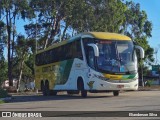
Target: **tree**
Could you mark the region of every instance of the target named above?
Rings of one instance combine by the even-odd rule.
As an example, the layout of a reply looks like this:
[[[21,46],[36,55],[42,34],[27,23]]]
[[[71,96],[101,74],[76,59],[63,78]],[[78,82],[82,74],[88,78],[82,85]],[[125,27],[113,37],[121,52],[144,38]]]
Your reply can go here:
[[[17,17],[19,18],[21,16],[22,19],[29,18],[31,18],[31,12],[32,14],[31,10],[32,11],[28,5],[28,0],[21,0],[21,2],[18,0],[1,0],[0,3],[0,19],[1,17],[3,21],[5,21],[7,28],[7,40],[8,56],[8,78],[10,82],[9,83],[11,87],[13,85],[12,80],[12,62],[14,50],[14,46],[16,33],[16,29],[15,25]]]
[[[125,17],[124,13],[126,9],[126,6],[119,0],[115,0],[111,1],[107,0],[98,0],[101,2],[96,1],[92,4],[94,8],[94,17],[95,19],[91,26],[91,30],[89,31],[102,31],[111,32],[115,32],[119,33],[120,31],[120,27],[122,26],[124,19],[125,21]]]
[[[6,63],[5,59],[1,53],[0,55],[0,68],[4,68],[2,69],[0,69],[0,86],[1,88],[2,83],[3,82],[7,79],[7,61]]]
[[[34,62],[35,50],[37,49],[35,44],[38,43],[38,49],[44,49],[58,41],[65,40],[74,35],[82,32],[95,31],[100,31],[122,33],[132,38],[135,43],[143,47],[145,51],[145,61],[151,61],[148,63],[154,62],[153,55],[153,49],[149,44],[147,40],[151,36],[152,27],[152,23],[148,20],[146,12],[140,9],[140,4],[136,4],[132,1],[128,2],[124,2],[123,0],[80,0],[82,1],[74,0],[21,0],[21,2],[18,0],[0,0],[0,64],[6,68],[7,67],[6,62],[8,65],[8,78],[10,82],[10,85],[12,85],[12,76],[19,79],[19,83],[26,77],[32,78],[34,74]],[[24,20],[29,19],[31,23],[24,26],[27,36],[28,37],[24,37],[24,35],[19,35],[16,31],[16,23],[20,19]],[[8,63],[4,60],[3,51],[6,46],[8,50]],[[5,70],[2,76],[6,76]],[[140,64],[144,65],[143,62]]]
[[[36,0],[38,1],[31,0],[30,5],[35,11],[36,16],[37,16],[36,20],[33,20],[29,25],[25,25],[25,29],[28,36],[33,39],[34,38],[38,38],[39,48],[44,49],[49,46],[53,44],[55,41],[55,36],[61,36],[62,40],[63,40],[69,36],[71,36],[71,32],[68,32],[67,29],[73,30],[73,33],[76,33],[90,31],[104,31],[115,32],[119,32],[125,17],[124,14],[123,14],[126,8],[125,4],[124,4],[119,0],[112,0],[114,1],[106,0],[84,0],[80,1],[70,0],[65,1],[63,0]]]
[[[38,38],[39,48],[44,49],[53,43],[55,39],[54,38],[55,36],[60,34],[61,30],[61,23],[66,17],[70,16],[69,12],[72,10],[70,10],[72,5],[75,1],[71,0],[63,1],[65,0],[37,0],[36,2],[33,0],[31,0],[30,5],[35,11],[36,16],[36,20],[33,20],[29,25],[25,25],[25,29],[28,36],[33,39],[34,38]]]
[[[141,12],[140,8],[140,4],[135,4],[135,3],[131,1],[132,2],[126,2],[126,4],[128,8],[126,12],[125,11],[126,20],[123,25],[124,29],[124,34],[125,34],[131,37],[136,43],[144,48],[146,54],[145,55],[145,60],[148,60],[152,62],[154,61],[153,54],[153,50],[154,52],[153,47],[152,49],[148,43],[147,38],[152,37],[151,33],[152,29],[152,23],[149,21],[148,20],[146,12],[142,10]]]
[[[143,82],[143,73],[147,73],[146,72],[148,69],[144,64],[144,60],[146,64],[149,64],[154,61],[153,55],[154,49],[149,46],[147,39],[150,37],[152,37],[151,33],[152,29],[152,23],[149,21],[148,20],[146,12],[142,10],[140,10],[140,4],[135,4],[134,2],[130,1],[131,2],[126,2],[126,4],[127,8],[128,8],[126,12],[125,11],[126,20],[123,25],[124,34],[125,34],[131,37],[134,42],[135,40],[135,43],[143,47],[145,52],[145,57],[143,62],[143,60],[140,60],[139,58],[139,74],[142,79],[142,85],[144,85]]]
[[[25,37],[21,35],[22,36],[18,36],[17,41],[15,45],[16,54],[14,60],[13,64],[14,68],[13,67],[14,72],[13,75],[18,78],[18,87],[17,91],[19,91],[20,87],[20,85],[23,77],[24,82],[25,80],[26,79],[30,79],[28,78],[32,79],[34,75],[32,74],[34,74],[33,70],[33,56],[30,56],[33,54],[31,50],[33,49],[31,49],[34,44],[34,42],[33,41],[29,39],[25,39]],[[31,60],[32,60],[32,61],[28,61]]]
[[[4,50],[4,46],[6,39],[5,29],[5,25],[4,22],[0,21],[0,69],[1,67],[0,72],[0,86],[1,88],[1,83],[5,80],[7,79],[7,62],[6,62],[3,54]]]

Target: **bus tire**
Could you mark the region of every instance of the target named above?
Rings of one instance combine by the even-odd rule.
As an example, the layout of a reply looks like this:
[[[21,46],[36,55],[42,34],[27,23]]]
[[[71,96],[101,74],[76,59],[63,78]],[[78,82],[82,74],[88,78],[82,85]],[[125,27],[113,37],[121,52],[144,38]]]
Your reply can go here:
[[[44,81],[42,79],[41,82],[41,89],[39,89],[43,92],[44,85]]]
[[[44,84],[42,87],[42,92],[43,96],[46,96],[46,90],[44,89],[46,89]]]
[[[45,96],[46,96],[46,90],[45,85],[42,79],[41,83],[41,87],[42,95]]]
[[[119,96],[119,91],[113,91],[113,95],[115,96]]]
[[[47,79],[45,82],[45,96],[49,96],[50,94],[49,85],[49,81]]]
[[[84,88],[84,85],[83,80],[78,80],[78,90],[82,91],[81,92],[81,96],[84,98],[88,97],[87,96],[87,92]]]

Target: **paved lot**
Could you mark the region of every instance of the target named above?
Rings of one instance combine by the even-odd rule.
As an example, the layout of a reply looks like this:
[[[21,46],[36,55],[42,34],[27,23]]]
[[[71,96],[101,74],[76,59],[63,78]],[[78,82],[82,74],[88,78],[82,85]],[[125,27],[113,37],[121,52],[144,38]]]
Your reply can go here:
[[[10,103],[0,104],[0,111],[160,111],[160,91],[134,91],[130,92],[126,92],[120,93],[120,96],[116,97],[113,96],[112,93],[103,93],[89,94],[87,98],[81,98],[80,95],[69,96],[65,93],[61,93],[57,96],[52,96],[42,97],[44,96],[33,94],[35,95],[15,95],[14,94],[13,99]],[[137,118],[123,118],[124,120],[137,119]],[[115,116],[115,118],[112,118],[116,120],[123,119]],[[102,119],[102,117],[94,117],[94,119]],[[93,118],[84,118],[84,117],[80,119],[85,119],[89,120]],[[146,118],[138,118],[139,119],[144,119],[146,120]],[[147,119],[152,119],[149,117],[147,117]],[[156,119],[160,119],[160,118],[153,118]],[[56,118],[59,119],[61,118]],[[70,119],[72,118],[67,118]],[[76,118],[79,119],[81,118]],[[110,119],[111,119],[111,118],[107,118]]]

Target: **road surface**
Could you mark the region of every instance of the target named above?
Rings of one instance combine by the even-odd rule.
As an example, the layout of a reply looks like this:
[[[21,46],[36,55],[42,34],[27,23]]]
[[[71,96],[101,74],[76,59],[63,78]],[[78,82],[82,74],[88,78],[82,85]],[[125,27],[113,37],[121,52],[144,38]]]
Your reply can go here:
[[[130,92],[122,92],[118,97],[114,97],[111,93],[90,93],[87,98],[83,98],[79,95],[68,96],[65,92],[61,93],[56,96],[48,96],[44,97],[40,95],[34,94],[36,93],[29,95],[13,95],[13,100],[9,102],[11,103],[0,104],[0,111],[98,111],[113,111],[111,112],[118,111],[154,111],[159,111],[160,113],[160,91],[132,91]],[[78,118],[76,118],[82,120],[80,119],[92,120],[93,118],[90,118],[90,116],[86,117]],[[124,117],[123,120],[137,119],[137,118],[133,117]],[[117,116],[111,118],[115,120],[123,119],[121,118],[123,117],[115,117]],[[103,119],[104,115],[103,117],[99,117],[95,115],[94,118],[95,119]],[[151,117],[140,117],[139,119],[151,119]],[[71,118],[67,117],[68,118],[64,118],[65,120],[74,119],[75,117]],[[57,120],[59,120],[64,119],[58,117]],[[110,119],[111,117],[106,118],[106,116],[104,119]],[[160,119],[160,118],[156,117],[153,119]],[[17,120],[22,118],[16,118],[16,120]],[[44,119],[48,119],[49,118],[42,118]],[[49,119],[52,119],[51,116]]]

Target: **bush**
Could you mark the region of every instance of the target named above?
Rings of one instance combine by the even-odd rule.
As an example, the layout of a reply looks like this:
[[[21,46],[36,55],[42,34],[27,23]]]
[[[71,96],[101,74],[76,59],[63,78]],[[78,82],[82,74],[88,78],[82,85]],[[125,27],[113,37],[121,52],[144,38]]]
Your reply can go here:
[[[4,98],[8,96],[9,96],[6,90],[5,90],[1,88],[0,89],[0,98]]]
[[[149,87],[152,85],[152,80],[147,80],[145,85]]]

